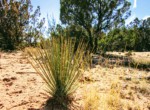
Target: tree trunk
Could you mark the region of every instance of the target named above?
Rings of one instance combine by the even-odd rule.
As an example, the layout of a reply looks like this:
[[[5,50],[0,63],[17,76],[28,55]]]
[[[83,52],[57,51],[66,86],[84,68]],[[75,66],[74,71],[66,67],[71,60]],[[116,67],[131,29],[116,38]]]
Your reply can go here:
[[[93,49],[93,40],[92,36],[89,36],[89,46],[88,46],[91,52]]]
[[[89,48],[90,52],[93,52],[93,39],[90,29],[87,29],[88,35],[89,37],[88,41],[89,39],[88,43],[89,41],[88,45],[88,50]]]
[[[98,52],[97,51],[98,45],[98,39],[99,38],[95,37],[94,42],[94,53]]]

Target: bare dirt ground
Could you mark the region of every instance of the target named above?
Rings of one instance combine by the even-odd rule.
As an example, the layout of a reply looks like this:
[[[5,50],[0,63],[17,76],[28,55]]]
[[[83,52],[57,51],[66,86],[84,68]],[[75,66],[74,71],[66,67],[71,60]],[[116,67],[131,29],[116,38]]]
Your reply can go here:
[[[18,51],[19,52],[7,53],[0,53],[0,109],[3,110],[35,110],[36,108],[40,108],[41,105],[45,100],[46,99],[42,88],[44,84],[41,79],[36,73],[35,71],[29,63],[27,59],[25,57],[22,52]]]
[[[80,110],[150,110],[150,71],[144,71],[131,68],[115,66],[111,67],[103,67],[97,64],[95,67],[88,70],[83,73],[82,77],[79,81],[80,86],[74,95],[80,107]],[[47,94],[43,90],[45,86],[43,81],[29,63],[25,56],[23,52],[18,51],[10,53],[1,52],[0,55],[0,110],[40,110],[40,109],[48,98]]]

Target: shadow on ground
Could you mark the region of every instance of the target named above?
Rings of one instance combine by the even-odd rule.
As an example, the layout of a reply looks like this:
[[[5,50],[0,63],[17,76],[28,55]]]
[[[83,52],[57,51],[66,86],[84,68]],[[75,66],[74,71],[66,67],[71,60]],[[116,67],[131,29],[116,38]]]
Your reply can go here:
[[[121,56],[109,54],[106,54],[102,56],[97,54],[98,55],[93,55],[92,58],[92,64],[104,66],[102,67],[109,67],[118,66],[129,67],[137,69],[146,71],[150,71],[150,63],[147,63],[147,64],[135,62],[130,56]]]

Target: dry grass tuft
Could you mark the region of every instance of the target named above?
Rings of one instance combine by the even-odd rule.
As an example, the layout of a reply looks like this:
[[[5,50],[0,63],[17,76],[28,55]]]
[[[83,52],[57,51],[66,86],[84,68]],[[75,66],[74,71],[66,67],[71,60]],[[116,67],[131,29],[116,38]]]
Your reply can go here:
[[[98,90],[94,87],[89,88],[91,89],[85,90],[84,91],[84,100],[83,98],[84,102],[84,110],[98,110],[100,102],[100,98],[98,92]]]
[[[107,99],[106,99],[109,110],[118,110],[122,109],[122,106],[120,94],[121,89],[120,85],[118,81],[116,81],[112,83],[111,88],[107,96]]]
[[[139,92],[143,94],[144,95],[150,95],[150,85],[146,80],[142,80],[142,82],[141,80],[138,88],[137,88]]]

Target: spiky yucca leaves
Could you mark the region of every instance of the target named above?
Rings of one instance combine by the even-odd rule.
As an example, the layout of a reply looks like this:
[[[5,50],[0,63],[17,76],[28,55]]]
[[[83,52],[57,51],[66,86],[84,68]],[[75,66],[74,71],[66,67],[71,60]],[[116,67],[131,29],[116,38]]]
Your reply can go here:
[[[74,50],[75,46],[75,42],[69,38],[59,37],[58,38],[52,37],[53,38],[48,41],[46,41],[42,42],[42,46],[41,46],[38,48],[32,48],[28,49],[29,54],[33,57],[30,60],[33,66],[37,71],[38,73],[46,83],[47,87],[46,91],[50,94],[49,95],[53,97],[53,102],[61,105],[62,106],[67,108],[67,103],[70,103],[70,95],[75,91],[77,87],[77,83],[78,79],[79,78],[81,73],[80,70],[83,66],[84,65],[84,61],[86,45],[82,42],[79,43],[78,47],[75,52]],[[38,65],[38,69],[37,67]]]

